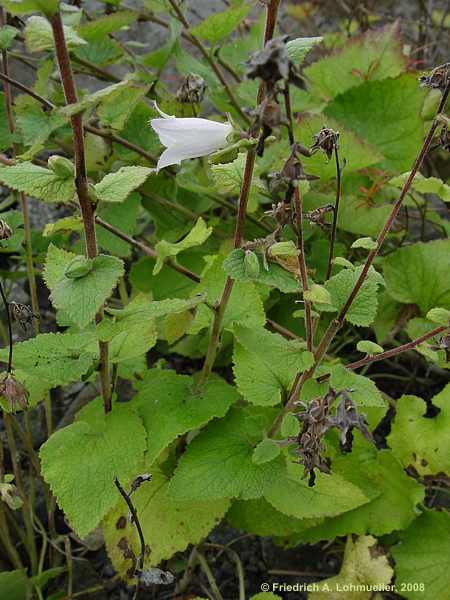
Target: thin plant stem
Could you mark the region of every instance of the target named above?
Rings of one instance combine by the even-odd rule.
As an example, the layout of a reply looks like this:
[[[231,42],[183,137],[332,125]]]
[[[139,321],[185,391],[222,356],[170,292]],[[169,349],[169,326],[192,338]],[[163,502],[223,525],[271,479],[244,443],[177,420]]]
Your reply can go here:
[[[0,282],[0,294],[3,302],[7,317],[8,331],[9,348],[7,368],[7,374],[11,373],[12,369],[13,351],[13,345],[12,326],[11,315],[9,305],[2,285]]]
[[[89,195],[85,156],[83,123],[81,114],[76,114],[71,117],[74,144],[75,166],[76,171],[75,182],[84,228],[86,251],[87,258],[95,258],[97,254],[97,247],[94,210]],[[76,103],[78,98],[69,55],[66,43],[61,15],[58,11],[51,17],[51,23],[57,60],[66,101],[67,105]],[[101,391],[105,415],[112,410],[112,398],[109,368],[109,350],[108,343],[99,341],[100,363],[99,370]],[[97,323],[102,319],[102,310],[97,314]]]
[[[305,326],[307,347],[308,351],[313,352],[313,324],[311,306],[311,301],[304,298],[304,295],[309,289],[307,270],[305,256],[303,229],[303,223],[302,200],[298,185],[296,185],[294,191],[295,214],[298,256],[298,263],[302,287],[305,315]]]
[[[334,151],[336,167],[336,194],[333,212],[333,217],[331,233],[330,237],[328,262],[325,280],[329,279],[331,275],[333,266],[334,252],[337,230],[338,217],[341,194],[341,173],[342,171],[339,158],[339,152],[337,142],[334,146]]]
[[[212,328],[204,363],[199,377],[197,383],[196,389],[200,390],[208,378],[212,370],[217,354],[220,338],[221,328],[225,312],[234,284],[234,280],[228,276],[225,283],[220,299],[216,307],[216,311],[213,320]],[[239,198],[238,209],[234,238],[234,248],[236,249],[241,247],[244,232],[249,195],[251,186],[256,156],[254,148],[250,148],[247,152],[241,189]],[[264,36],[264,45],[272,38],[275,28],[280,0],[271,0],[267,7],[265,31]],[[265,87],[262,82],[258,89],[257,100],[257,105],[260,104],[264,96]],[[171,4],[177,4],[170,0]]]
[[[346,302],[336,318],[331,321],[320,342],[314,354],[315,360],[311,368],[305,371],[296,379],[286,404],[270,428],[270,435],[274,435],[278,430],[284,416],[292,410],[299,398],[304,383],[311,377],[320,364],[336,334],[341,327],[350,308],[368,274],[369,270],[394,222],[402,205],[404,199],[410,189],[415,177],[421,166],[429,149],[436,130],[441,121],[440,116],[444,109],[450,90],[450,81],[443,90],[441,100],[435,116],[410,173],[377,239],[375,248],[370,251],[362,270]]]
[[[201,567],[207,578],[215,599],[216,600],[224,600],[213,574],[205,557],[199,551],[197,554],[197,559]]]

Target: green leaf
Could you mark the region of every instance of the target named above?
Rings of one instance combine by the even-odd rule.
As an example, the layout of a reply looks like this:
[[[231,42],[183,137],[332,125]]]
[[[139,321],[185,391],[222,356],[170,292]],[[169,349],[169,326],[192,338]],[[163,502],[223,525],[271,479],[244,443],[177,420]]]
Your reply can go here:
[[[116,172],[107,174],[101,181],[94,186],[96,195],[99,200],[106,202],[123,202],[130,195],[132,191],[141,186],[147,178],[154,170],[150,168],[139,166],[129,166],[127,167],[122,167]]]
[[[251,7],[248,3],[242,3],[242,5],[230,8],[219,13],[213,13],[191,30],[191,34],[209,42],[213,45],[226,38],[232,33],[247,15],[250,11]]]
[[[44,383],[48,389],[59,386],[63,386],[75,381],[79,381],[92,366],[97,354],[96,348],[91,346],[94,339],[92,334],[46,333],[24,341],[16,343],[14,347],[14,365],[15,369],[38,378]],[[7,360],[7,349],[0,349],[0,356],[2,360]]]
[[[402,51],[402,42],[399,32],[399,25],[395,23],[384,28],[372,31],[358,37],[352,37],[343,47],[332,54],[314,63],[305,69],[305,75],[313,86],[313,91],[327,98],[333,98],[351,88],[368,81],[382,80],[388,78],[396,77],[406,69],[407,61]]]
[[[6,106],[4,92],[0,92],[0,150],[5,150],[11,147],[12,141],[12,136],[9,129],[7,116],[6,113]]]
[[[8,25],[4,25],[4,26],[0,28],[0,50],[7,50],[11,46],[12,42],[18,34],[20,32],[16,28]]]
[[[261,592],[251,597],[250,600],[282,600],[281,596],[276,595],[271,592]]]
[[[41,12],[50,17],[58,11],[59,5],[59,0],[3,0],[2,3],[5,9],[13,15],[22,15],[37,12]]]
[[[321,519],[297,519],[286,515],[278,511],[268,502],[263,497],[256,500],[240,500],[234,501],[227,515],[227,521],[231,524],[233,528],[238,529],[260,536],[278,536],[282,537],[301,532],[321,522]]]
[[[437,306],[450,310],[450,290],[449,267],[450,239],[444,239],[426,243],[419,242],[400,249],[386,257],[383,263],[383,271],[386,282],[386,291],[397,301],[407,304],[416,304],[420,309],[422,314],[426,314],[431,309]]]
[[[53,253],[47,256],[46,271],[46,283],[50,287],[52,303],[58,310],[62,310],[69,318],[81,328],[87,326],[93,319],[105,300],[109,297],[124,269],[122,261],[115,257],[104,255],[99,255],[92,260],[92,270],[83,277],[76,279],[70,279],[62,272],[62,256],[58,253],[58,258],[61,262],[56,265],[51,264]],[[68,252],[65,258],[64,269],[73,258]],[[54,281],[52,270],[57,272],[58,278]]]
[[[304,60],[306,56],[313,47],[317,45],[323,41],[323,37],[303,37],[301,38],[296,38],[292,40],[288,41],[286,45],[289,59],[295,64],[297,65],[301,64]]]
[[[292,437],[298,435],[300,429],[300,425],[298,420],[292,413],[288,413],[283,419],[281,424],[280,431],[282,438]]]
[[[89,40],[117,32],[124,27],[130,25],[136,21],[138,17],[137,11],[120,10],[111,14],[110,14],[85,23],[76,29],[77,31],[84,39]]]
[[[130,86],[117,88],[113,91],[101,101],[97,109],[97,114],[103,124],[113,129],[120,131],[124,126],[127,120],[137,105],[147,93],[151,86],[146,86],[128,85]],[[98,23],[97,20],[92,23]]]
[[[351,248],[362,248],[368,250],[372,250],[376,248],[377,244],[375,240],[374,240],[370,237],[364,237],[356,240],[352,243]]]
[[[179,463],[169,487],[170,496],[179,500],[215,499],[236,497],[244,499],[257,498],[263,495],[283,465],[283,459],[279,457],[268,463],[257,465],[252,462],[253,450],[264,436],[275,418],[276,411],[265,409],[232,408],[226,417],[211,424],[191,442]]]
[[[373,237],[377,237],[385,223],[391,211],[391,204],[374,204],[363,200],[360,195],[346,195],[346,199],[340,206],[338,220],[338,228],[356,235],[365,235]]]
[[[382,353],[384,351],[383,347],[374,342],[367,340],[362,340],[357,343],[357,350],[370,356]]]
[[[51,170],[26,161],[10,166],[0,165],[0,182],[14,190],[22,192],[35,198],[49,202],[53,202],[64,203],[72,201],[75,194],[75,187],[74,180],[69,178],[60,178]]]
[[[434,308],[430,310],[426,313],[426,318],[436,324],[444,326],[448,326],[450,322],[450,311],[446,309],[442,308]]]
[[[155,249],[157,251],[158,255],[157,261],[153,270],[154,275],[158,274],[161,270],[164,264],[165,259],[169,257],[174,257],[184,250],[201,245],[209,238],[213,230],[210,226],[209,228],[201,216],[189,233],[179,242],[173,243],[162,240],[156,244]]]
[[[20,569],[22,570],[4,571],[0,572],[0,597],[9,600],[28,600],[31,598],[32,588],[25,569]]]
[[[396,402],[396,414],[387,441],[389,446],[405,468],[412,466],[422,477],[443,472],[447,474],[450,470],[450,441],[447,433],[450,425],[450,385],[447,385],[432,401],[433,405],[439,408],[440,412],[432,418],[426,417],[427,405],[425,401],[415,396],[404,396]]]
[[[374,320],[376,316],[378,303],[377,298],[378,285],[381,283],[380,276],[375,270],[371,269],[356,296],[345,318],[349,322],[355,325],[362,326],[369,326]],[[361,272],[362,266],[353,270],[344,269],[332,277],[324,284],[331,297],[331,302],[329,306],[324,304],[320,306],[322,311],[337,311],[342,309],[346,302]]]
[[[446,598],[450,584],[450,571],[448,567],[448,558],[450,551],[450,517],[446,511],[439,512],[428,510],[405,531],[400,533],[400,542],[391,549],[396,565],[396,584],[402,595],[409,600],[423,600],[424,596],[430,598]]]
[[[270,247],[270,254],[275,257],[278,256],[298,256],[299,252],[293,241],[289,239],[289,241],[278,242],[274,244]]]
[[[171,558],[175,553],[184,551],[189,544],[198,544],[219,523],[227,510],[229,503],[228,499],[209,501],[196,501],[182,502],[174,500],[168,493],[168,481],[164,474],[152,468],[152,481],[143,483],[133,495],[133,503],[137,510],[145,541],[151,550],[150,554],[145,563],[146,567],[152,565],[157,566],[161,561]],[[108,553],[116,570],[123,576],[131,569],[134,570],[134,564],[129,556],[124,557],[124,539],[135,556],[140,556],[140,542],[135,525],[128,520],[128,507],[121,498],[116,506],[108,515],[102,524]]]
[[[112,411],[104,416],[102,404],[98,401],[89,405],[80,412],[76,422],[55,432],[41,447],[40,454],[43,475],[56,497],[58,504],[64,512],[67,519],[80,537],[84,537],[95,528],[110,509],[118,502],[118,492],[113,479],[117,477],[123,486],[127,487],[131,480],[138,475],[142,467],[146,443],[145,429],[136,413],[129,406],[115,404]]]
[[[373,596],[372,587],[378,586],[382,589],[388,586],[394,573],[386,556],[377,545],[377,540],[371,536],[363,536],[355,540],[351,537],[347,538],[343,564],[338,575],[321,581],[319,585],[320,591],[313,591],[307,596],[313,600],[341,600],[343,591],[349,586],[356,586],[351,592],[352,600],[371,600]]]
[[[265,438],[256,446],[254,450],[252,456],[252,462],[258,465],[269,462],[275,459],[281,453],[280,447],[275,440]]]
[[[356,443],[350,455],[339,456],[332,461],[332,470],[358,485],[369,498],[369,502],[334,517],[326,519],[320,524],[301,533],[298,538],[301,543],[316,543],[322,540],[331,540],[340,536],[355,534],[362,535],[368,533],[379,536],[406,528],[416,519],[419,512],[418,506],[424,499],[424,488],[413,479],[407,476],[402,466],[390,452],[385,450],[379,451],[365,444]]]
[[[215,187],[218,193],[229,196],[239,195],[242,186],[246,159],[246,153],[240,152],[234,161],[222,164],[211,164],[211,171]],[[251,213],[257,201],[256,198],[257,189],[262,185],[258,177],[253,177],[251,185],[249,202]]]
[[[233,370],[237,386],[240,392],[248,402],[265,406],[278,404],[291,385],[297,373],[305,370],[313,364],[313,357],[311,353],[306,351],[303,342],[295,340],[287,340],[277,333],[272,333],[262,328],[254,328],[236,325],[232,328],[235,339],[233,359]]]
[[[127,89],[132,85],[132,81],[126,79],[124,80],[110,85],[95,92],[86,95],[80,100],[78,102],[69,104],[59,109],[59,113],[65,117],[68,118],[78,113],[92,109],[98,104],[106,99],[112,94],[116,94],[118,90]]]
[[[424,177],[420,172],[415,175],[411,188],[416,191],[422,194],[435,194],[445,202],[450,202],[450,186],[445,183],[440,179],[436,177]],[[401,189],[410,175],[410,171],[402,174],[389,180],[388,184]]]
[[[136,192],[132,192],[123,202],[117,203],[105,203],[97,210],[97,214],[108,223],[119,229],[123,232],[131,236],[135,233],[137,226],[138,218],[141,206],[141,196]],[[110,253],[120,257],[128,257],[132,254],[132,249],[131,245],[104,228],[97,224],[96,229],[99,247]]]
[[[266,490],[264,495],[267,501],[279,511],[287,515],[301,519],[306,518],[313,518],[337,515],[366,503],[370,500],[359,487],[344,479],[341,475],[334,473],[328,476],[318,472],[314,487],[309,487],[303,476],[304,468],[289,457],[285,467],[278,468],[276,476],[271,480],[271,484]]]
[[[420,115],[424,96],[423,91],[419,89],[416,76],[412,74],[406,74],[394,79],[386,79],[382,81],[368,81],[341,94],[325,109],[325,116],[333,118],[373,146],[385,157],[380,166],[385,169],[402,172],[409,168],[417,154],[417,149],[421,147],[423,136],[423,125]]]
[[[330,386],[337,391],[345,389],[351,389],[351,395],[353,400],[360,406],[377,406],[384,407],[386,403],[381,393],[378,389],[373,381],[366,377],[353,372],[341,365],[337,365],[330,368],[331,373],[330,382]]]
[[[52,50],[54,46],[53,34],[50,22],[46,18],[39,16],[32,16],[27,19],[24,33],[26,46],[29,52],[39,52],[47,50]],[[78,35],[72,27],[68,26],[64,26],[64,33],[67,45],[69,49],[88,43]]]
[[[240,249],[234,249],[226,258],[223,263],[223,267],[226,273],[236,280],[241,281],[254,281],[270,287],[274,287],[285,293],[296,293],[299,289],[299,285],[293,275],[277,264],[269,262],[266,268],[261,264],[256,278],[249,270],[245,258],[246,254],[244,250]]]
[[[332,304],[332,299],[330,294],[327,289],[323,286],[318,284],[313,283],[309,289],[304,291],[303,294],[304,299],[319,304]]]
[[[135,398],[148,435],[148,461],[154,461],[166,447],[180,436],[191,430],[200,428],[212,419],[224,416],[233,402],[239,398],[234,388],[218,377],[210,378],[201,392],[196,392],[192,378],[184,375],[179,375],[172,371],[152,369],[147,372]]]

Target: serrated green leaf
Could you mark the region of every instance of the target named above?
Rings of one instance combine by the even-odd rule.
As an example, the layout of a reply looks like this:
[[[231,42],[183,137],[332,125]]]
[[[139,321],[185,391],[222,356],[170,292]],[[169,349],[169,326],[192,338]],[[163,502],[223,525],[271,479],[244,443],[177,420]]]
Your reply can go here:
[[[118,90],[126,89],[132,84],[131,80],[124,80],[110,85],[95,92],[86,95],[80,100],[78,102],[69,104],[59,109],[60,114],[67,118],[79,113],[93,108],[112,94],[118,93]]]
[[[123,202],[117,203],[106,203],[100,206],[97,213],[101,218],[121,231],[131,236],[135,233],[141,204],[141,198],[138,192],[132,192]],[[132,252],[132,246],[104,228],[97,224],[96,229],[99,247],[111,254],[121,257],[129,257]]]
[[[84,39],[89,40],[101,37],[118,31],[124,27],[130,25],[136,21],[138,17],[138,12],[129,10],[121,10],[88,22],[78,27],[77,31]]]
[[[425,401],[415,396],[404,396],[396,402],[396,414],[387,441],[394,454],[400,461],[404,468],[411,466],[422,476],[450,472],[450,440],[447,434],[450,423],[450,384],[431,400],[440,410],[439,414],[431,418],[426,417],[427,405]]]
[[[288,41],[286,45],[289,58],[293,63],[297,65],[301,64],[304,60],[306,56],[313,47],[317,45],[323,41],[323,37],[301,37]]]
[[[213,177],[214,185],[218,193],[231,196],[238,195],[242,186],[246,159],[246,153],[240,152],[234,161],[222,164],[211,164],[211,172]],[[257,188],[262,185],[258,177],[253,177],[251,185],[249,203],[249,211],[252,212],[256,207],[256,198]]]
[[[386,257],[383,264],[383,271],[386,282],[386,289],[393,298],[401,303],[416,304],[420,309],[422,314],[426,314],[431,309],[437,306],[450,309],[450,280],[448,276],[450,265],[450,240],[443,239],[425,243],[419,242],[400,249]]]
[[[35,12],[42,12],[49,17],[50,17],[57,12],[59,5],[59,0],[3,0],[2,3],[7,11],[14,15],[20,15],[29,14]]]
[[[201,245],[209,238],[213,230],[210,226],[209,228],[201,216],[189,233],[179,242],[173,243],[162,240],[156,244],[155,249],[158,254],[158,258],[153,270],[154,275],[158,274],[161,270],[164,264],[165,259],[169,257],[174,257],[184,250]]]
[[[287,536],[294,533],[299,533],[308,528],[320,523],[322,519],[298,519],[286,515],[278,511],[268,502],[263,497],[256,500],[240,500],[234,501],[227,515],[227,521],[235,528],[260,536]]]
[[[293,241],[289,239],[289,241],[278,242],[274,244],[270,247],[270,254],[273,256],[297,256],[299,252]]]
[[[365,406],[377,406],[384,407],[386,403],[381,393],[376,386],[374,382],[367,377],[358,374],[345,368],[343,365],[337,365],[330,368],[331,375],[330,380],[330,386],[337,391],[350,389],[352,398],[358,405]]]
[[[371,536],[363,536],[355,540],[348,536],[345,550],[344,561],[339,574],[333,577],[322,580],[319,586],[321,591],[313,591],[308,595],[313,600],[341,600],[343,591],[348,586],[352,589],[351,596],[354,600],[371,600],[373,596],[372,587],[378,586],[382,589],[388,586],[394,573],[386,555],[377,546],[377,539]],[[355,590],[350,587],[355,585]]]
[[[279,446],[276,441],[269,438],[265,438],[256,446],[253,452],[252,457],[252,462],[258,465],[269,462],[275,459],[279,455],[281,451]]]
[[[376,238],[384,225],[391,211],[392,207],[390,203],[377,204],[373,205],[369,202],[363,200],[360,195],[346,195],[345,201],[340,205],[338,220],[338,228],[356,235],[364,235]]]
[[[357,343],[357,350],[370,356],[382,353],[384,351],[383,347],[376,343],[369,340],[362,340]]]
[[[83,277],[76,279],[71,279],[62,274],[55,282],[49,274],[55,266],[46,267],[46,281],[49,286],[49,278],[53,285],[50,287],[52,303],[58,310],[62,310],[67,316],[81,328],[87,326],[93,319],[105,300],[109,297],[124,269],[122,261],[115,257],[104,255],[98,255],[92,262],[92,270]],[[73,257],[66,257],[64,269]]]
[[[191,30],[192,34],[212,44],[215,44],[229,36],[237,27],[247,15],[250,11],[251,7],[248,3],[243,3],[242,5],[229,8],[219,13],[213,13]]]
[[[374,240],[370,237],[364,237],[356,240],[352,243],[351,248],[362,248],[368,250],[372,250],[376,248],[377,244],[375,240]]]
[[[266,269],[264,265],[260,265],[259,271],[257,277],[254,277],[249,273],[245,263],[245,251],[241,249],[235,249],[226,257],[223,263],[223,267],[226,273],[236,280],[241,281],[254,281],[270,287],[274,287],[285,293],[296,293],[299,289],[299,285],[293,275],[277,264],[269,262]]]
[[[120,131],[124,126],[127,120],[141,99],[146,95],[151,86],[144,86],[130,85],[130,86],[118,88],[101,100],[97,110],[97,114],[103,124],[113,129]]]
[[[1,597],[10,600],[30,600],[33,591],[30,580],[28,579],[25,568],[20,570],[6,571],[0,572],[0,593]]]
[[[439,512],[428,510],[405,531],[400,533],[400,542],[391,549],[396,565],[396,586],[402,590],[401,594],[409,600],[422,600],[425,596],[431,598],[446,598],[450,584],[450,571],[448,567],[448,558],[450,551],[450,517],[446,511]],[[409,586],[415,583],[419,586]]]
[[[97,354],[96,348],[91,345],[94,340],[92,334],[46,333],[25,341],[16,343],[14,347],[14,367],[22,372],[40,378],[48,389],[80,380],[92,366]],[[0,356],[2,360],[7,360],[7,349],[0,349]]]
[[[450,321],[450,310],[442,308],[434,308],[429,310],[426,316],[427,319],[435,323],[440,325],[445,326],[449,325]]]
[[[341,94],[325,109],[325,115],[335,119],[377,149],[384,157],[380,167],[396,172],[404,172],[413,162],[421,145],[423,137],[423,125],[420,115],[424,96],[423,91],[418,88],[416,75],[406,74],[394,79],[385,79],[381,81],[368,81]]]
[[[145,541],[151,547],[151,552],[145,563],[146,567],[153,565],[157,566],[161,561],[171,558],[174,553],[184,551],[189,544],[198,544],[220,522],[230,504],[228,500],[178,502],[168,494],[168,480],[160,471],[151,468],[152,480],[143,484],[133,495],[133,503],[137,510]],[[128,507],[122,499],[108,515],[102,524],[108,553],[116,570],[123,576],[134,565],[130,557],[124,558],[124,551],[118,545],[119,541],[126,540],[130,549],[138,556],[140,552],[140,541],[134,524],[127,519]],[[123,521],[123,527],[117,527]]]
[[[30,16],[27,20],[24,32],[26,45],[29,52],[39,52],[47,50],[52,50],[54,46],[53,34],[50,22],[46,18],[39,16]],[[64,33],[67,45],[70,49],[88,43],[78,35],[72,27],[68,26],[64,26]]]
[[[58,504],[64,512],[71,525],[80,537],[84,537],[97,526],[106,514],[117,502],[119,494],[114,483],[116,476],[125,488],[133,478],[139,474],[142,468],[146,442],[145,430],[137,414],[129,406],[116,404],[111,412],[104,416],[102,404],[97,401],[81,411],[76,422],[55,432],[41,447],[40,454],[43,475],[56,497]]]
[[[231,406],[238,398],[236,389],[217,377],[211,378],[205,385],[202,392],[196,392],[194,383],[190,377],[177,374],[173,371],[151,369],[146,374],[135,399],[148,434],[148,461],[154,461],[164,449],[179,436],[184,434],[193,429],[199,428],[215,417],[223,417]]]
[[[271,406],[279,403],[284,395],[288,390],[298,372],[304,371],[312,365],[313,355],[305,350],[304,343],[296,340],[287,340],[277,333],[272,333],[262,328],[251,328],[236,324],[233,328],[235,340],[233,359],[233,370],[238,389],[247,401],[258,405]]]
[[[332,299],[330,294],[327,289],[323,286],[318,284],[312,284],[310,288],[304,291],[303,294],[304,299],[319,304],[332,304]]]
[[[333,264],[344,267],[345,268],[349,268],[353,269],[354,267],[354,265],[347,259],[343,257],[335,257],[333,260]]]
[[[123,202],[136,188],[140,187],[154,170],[150,168],[139,166],[129,166],[127,167],[122,167],[116,172],[107,174],[99,183],[95,184],[95,192],[98,199],[105,202]]]
[[[362,535],[368,533],[379,536],[408,527],[416,518],[419,513],[418,505],[424,500],[424,488],[413,479],[407,476],[398,460],[388,451],[378,451],[372,447],[365,450],[360,442],[355,444],[351,455],[341,456],[332,460],[333,470],[357,484],[369,498],[369,502],[332,518],[325,519],[322,523],[303,532],[298,536],[302,543],[316,543],[321,540],[330,540],[340,536],[354,534]]]
[[[280,431],[282,437],[285,438],[296,436],[299,432],[300,428],[300,425],[298,420],[292,413],[288,413],[283,419],[281,424]]]
[[[286,466],[278,469],[277,473],[264,495],[266,500],[270,502],[277,510],[287,515],[301,519],[306,518],[319,518],[327,516],[333,516],[352,509],[368,502],[369,498],[358,487],[337,474],[325,475],[318,472],[314,487],[309,487],[303,476],[303,467],[288,458]]]
[[[258,409],[232,408],[224,419],[211,423],[202,433],[191,442],[180,461],[169,486],[170,497],[180,500],[215,499],[235,497],[245,499],[262,497],[282,466],[284,461],[280,456],[273,461],[256,466],[251,459],[254,447],[262,439],[275,418],[276,412],[271,409]]]
[[[440,179],[436,177],[425,177],[420,173],[416,173],[411,188],[422,194],[435,194],[445,202],[450,202],[450,186],[445,183]],[[389,180],[388,184],[401,189],[410,175],[410,171]]]
[[[73,200],[75,193],[75,185],[73,180],[68,178],[60,178],[51,170],[26,161],[10,166],[0,165],[0,182],[14,190],[23,192],[28,195],[47,202],[52,202],[65,203]]]
[[[305,74],[311,83],[315,92],[327,98],[333,98],[351,88],[357,86],[366,81],[372,81],[395,77],[406,70],[407,62],[402,50],[402,41],[400,37],[398,24],[393,24],[381,29],[371,31],[356,38],[352,37],[343,47],[332,54],[314,63],[305,69]]]
[[[20,32],[16,28],[8,25],[4,25],[4,26],[0,28],[0,50],[7,50],[11,46],[12,42],[18,34]]]
[[[374,320],[376,316],[378,303],[377,298],[378,285],[381,283],[380,276],[375,270],[370,270],[368,276],[356,296],[346,316],[346,320],[355,325],[364,326],[369,326]],[[362,267],[358,267],[353,270],[348,269],[344,269],[332,277],[324,284],[331,297],[331,301],[330,305],[323,304],[320,307],[322,311],[334,311],[341,310],[345,304],[361,272]]]

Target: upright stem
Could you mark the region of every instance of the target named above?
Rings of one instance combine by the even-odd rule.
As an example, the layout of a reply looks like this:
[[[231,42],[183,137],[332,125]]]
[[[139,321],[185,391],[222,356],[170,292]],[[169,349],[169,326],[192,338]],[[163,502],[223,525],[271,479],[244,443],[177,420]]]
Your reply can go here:
[[[74,144],[75,166],[76,170],[75,183],[84,227],[86,254],[88,258],[95,258],[97,254],[97,248],[94,210],[89,197],[88,184],[85,159],[84,134],[81,114],[76,114],[71,117]],[[61,15],[58,11],[51,19],[56,55],[67,105],[77,103],[77,92],[65,38]],[[108,354],[108,343],[99,341],[100,357],[100,380],[105,414],[111,411],[111,391]],[[101,320],[101,312],[97,316],[97,321]]]
[[[298,262],[302,286],[303,295],[309,288],[307,271],[304,246],[303,224],[302,200],[298,185],[296,185],[294,192],[296,226],[298,257]],[[307,347],[308,351],[313,352],[313,325],[311,307],[311,301],[304,298],[305,320],[305,326]]]
[[[325,280],[330,278],[332,272],[334,253],[334,249],[337,230],[338,216],[341,193],[341,169],[339,157],[338,145],[335,143],[334,151],[336,166],[336,195],[333,213],[333,219],[330,240],[327,270]]]
[[[217,305],[213,321],[211,334],[205,359],[196,387],[199,391],[208,378],[212,370],[215,361],[220,340],[220,335],[224,314],[234,285],[234,281],[231,277],[227,277],[221,297]],[[242,185],[240,192],[238,213],[236,223],[234,238],[234,248],[241,248],[244,232],[249,194],[251,186],[256,154],[253,147],[247,152]],[[267,8],[265,32],[264,37],[264,46],[272,37],[274,32],[280,0],[271,0]],[[257,104],[261,102],[264,96],[264,86],[262,82],[258,89]],[[176,3],[170,0],[171,4],[176,6]]]
[[[7,373],[11,373],[12,369],[13,348],[12,325],[9,304],[6,297],[2,284],[0,282],[0,294],[3,302],[7,317],[8,331],[9,349],[7,369]]]

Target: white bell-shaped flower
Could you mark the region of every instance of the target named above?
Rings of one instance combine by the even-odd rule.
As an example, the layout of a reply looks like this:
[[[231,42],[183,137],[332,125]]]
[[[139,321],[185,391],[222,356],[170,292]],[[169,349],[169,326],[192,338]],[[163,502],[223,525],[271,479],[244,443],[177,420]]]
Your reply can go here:
[[[159,137],[160,141],[166,148],[159,158],[157,166],[157,172],[163,168],[175,164],[181,164],[182,160],[206,156],[226,146],[228,136],[233,128],[230,122],[223,123],[201,118],[178,118],[162,112],[155,103],[155,108],[163,118],[150,119],[150,124]]]

